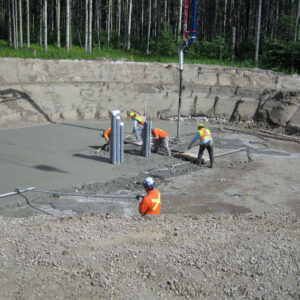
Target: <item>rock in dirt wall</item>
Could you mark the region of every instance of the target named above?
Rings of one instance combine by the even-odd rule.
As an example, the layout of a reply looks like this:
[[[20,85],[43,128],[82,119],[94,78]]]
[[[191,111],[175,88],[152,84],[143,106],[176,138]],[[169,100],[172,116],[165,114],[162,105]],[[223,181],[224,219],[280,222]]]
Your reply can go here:
[[[54,122],[58,121],[95,120],[108,119],[110,110],[119,109],[123,118],[132,110],[143,112],[144,108],[144,100],[147,96],[147,114],[152,118],[165,118],[176,117],[178,108],[179,73],[177,64],[145,63],[105,60],[47,60],[2,58],[0,62],[0,122],[9,124],[21,120]],[[237,69],[226,67],[192,64],[185,64],[183,74],[182,116],[197,116],[220,117],[234,121],[239,120],[243,121],[250,120],[264,121],[283,126],[287,125],[299,127],[300,79],[298,75],[289,76],[279,73],[254,69]]]

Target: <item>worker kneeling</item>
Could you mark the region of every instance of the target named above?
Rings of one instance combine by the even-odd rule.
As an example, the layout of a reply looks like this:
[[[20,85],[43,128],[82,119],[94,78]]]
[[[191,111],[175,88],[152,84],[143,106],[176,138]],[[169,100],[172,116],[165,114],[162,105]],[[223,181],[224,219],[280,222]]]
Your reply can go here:
[[[154,128],[151,132],[152,136],[152,140],[154,144],[154,148],[152,152],[157,153],[159,148],[160,148],[166,152],[169,157],[171,154],[171,152],[169,148],[169,141],[168,134],[167,132],[163,130],[158,128]]]
[[[103,134],[101,134],[104,138],[106,142],[106,144],[102,145],[100,148],[103,150],[108,152],[110,149],[110,140],[111,132],[111,128],[109,128],[105,131],[101,133]]]
[[[150,177],[146,177],[143,182],[143,186],[147,194],[146,196],[138,195],[136,197],[137,200],[139,200],[139,211],[142,216],[149,215],[158,215],[160,214],[161,204],[161,199],[160,192],[156,189],[154,188],[155,184],[154,178]]]

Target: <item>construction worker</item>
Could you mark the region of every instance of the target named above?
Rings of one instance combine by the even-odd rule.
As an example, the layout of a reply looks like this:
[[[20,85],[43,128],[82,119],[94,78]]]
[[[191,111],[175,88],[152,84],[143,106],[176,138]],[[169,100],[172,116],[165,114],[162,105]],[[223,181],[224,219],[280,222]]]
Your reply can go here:
[[[199,123],[198,127],[198,131],[197,132],[190,143],[187,149],[191,149],[193,143],[200,139],[200,145],[198,155],[198,163],[201,167],[202,165],[202,158],[204,150],[207,149],[209,154],[210,162],[210,167],[213,168],[214,161],[213,148],[213,140],[211,132],[209,129],[205,128],[204,124]]]
[[[158,150],[160,147],[166,151],[168,156],[172,155],[171,154],[171,152],[169,148],[169,141],[168,134],[167,132],[163,130],[158,128],[154,128],[151,132],[152,136],[152,139],[154,143],[154,148],[153,152],[157,154]]]
[[[101,149],[108,152],[110,147],[109,148],[110,143],[111,129],[112,128],[110,128],[106,129],[107,130],[101,132],[101,136],[105,138],[106,144],[102,145],[97,151]]]
[[[140,132],[142,132],[146,118],[143,116],[135,114],[137,113],[131,112],[129,116],[130,116],[133,121],[134,119],[133,126],[133,131],[135,134],[136,139],[139,141],[140,139]]]
[[[158,215],[160,214],[161,204],[161,198],[160,193],[157,189],[153,188],[155,187],[155,182],[153,178],[151,177],[146,177],[143,182],[143,186],[147,194],[146,196],[138,195],[136,197],[137,200],[139,200],[139,211],[142,216],[151,215]]]

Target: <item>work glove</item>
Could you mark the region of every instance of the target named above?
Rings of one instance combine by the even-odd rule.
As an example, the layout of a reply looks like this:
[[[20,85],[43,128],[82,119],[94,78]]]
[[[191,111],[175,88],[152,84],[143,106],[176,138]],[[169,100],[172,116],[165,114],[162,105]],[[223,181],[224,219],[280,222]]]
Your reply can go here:
[[[139,201],[139,203],[143,200],[144,196],[142,195],[138,195],[134,198],[137,198],[135,199]]]

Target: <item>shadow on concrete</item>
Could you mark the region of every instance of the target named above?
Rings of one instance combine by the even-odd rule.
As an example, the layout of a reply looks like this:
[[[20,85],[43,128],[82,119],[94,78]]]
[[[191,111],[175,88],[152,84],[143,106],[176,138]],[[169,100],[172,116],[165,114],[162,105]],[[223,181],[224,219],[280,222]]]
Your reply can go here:
[[[105,157],[102,157],[94,155],[89,155],[77,154],[73,154],[74,157],[78,157],[88,159],[94,160],[107,163],[110,163],[110,159]]]
[[[129,150],[124,150],[124,154],[125,153],[132,155],[136,155],[141,156],[142,154],[142,150],[131,149]]]
[[[97,131],[101,132],[99,131],[104,131],[107,129],[100,129],[86,126],[74,124],[68,123],[58,123],[56,124],[70,126],[81,128],[93,130]]]
[[[65,171],[64,171],[52,166],[46,165],[37,165],[33,167],[39,170],[52,172],[65,173],[65,174],[70,173]]]
[[[12,101],[16,101],[22,99],[26,101],[30,104],[31,104],[34,109],[39,113],[49,122],[55,124],[50,118],[47,113],[44,112],[41,108],[34,100],[30,98],[28,94],[25,93],[18,90],[12,89],[8,89],[0,91],[0,99],[2,99],[2,101],[0,101],[0,104]]]
[[[98,148],[102,146],[98,145],[96,146],[89,146],[89,148],[94,149],[100,149]]]

